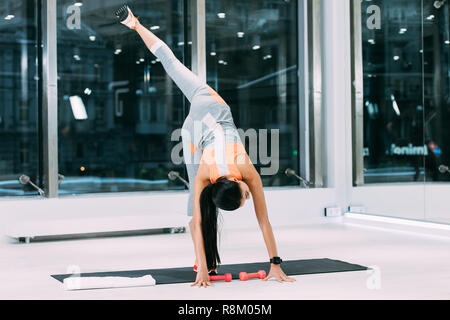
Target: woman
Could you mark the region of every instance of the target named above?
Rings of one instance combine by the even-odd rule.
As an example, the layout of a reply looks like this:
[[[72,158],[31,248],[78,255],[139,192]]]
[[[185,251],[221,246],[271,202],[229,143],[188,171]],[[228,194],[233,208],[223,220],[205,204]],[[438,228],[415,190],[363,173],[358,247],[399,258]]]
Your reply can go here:
[[[280,266],[282,261],[278,256],[274,237],[268,217],[261,178],[247,155],[233,121],[229,106],[217,93],[182,64],[174,55],[168,46],[150,31],[141,25],[128,6],[124,5],[115,13],[121,23],[137,32],[151,52],[160,60],[165,70],[191,103],[190,111],[183,125],[182,132],[184,160],[187,168],[190,186],[190,193],[188,205],[188,215],[193,217],[189,224],[197,259],[193,269],[197,272],[196,282],[191,286],[211,286],[209,275],[217,270],[220,259],[217,246],[217,230],[218,208],[227,211],[233,211],[243,206],[252,194],[257,219],[263,234],[271,264],[270,272],[264,280],[275,278],[280,282],[295,280],[286,276]]]

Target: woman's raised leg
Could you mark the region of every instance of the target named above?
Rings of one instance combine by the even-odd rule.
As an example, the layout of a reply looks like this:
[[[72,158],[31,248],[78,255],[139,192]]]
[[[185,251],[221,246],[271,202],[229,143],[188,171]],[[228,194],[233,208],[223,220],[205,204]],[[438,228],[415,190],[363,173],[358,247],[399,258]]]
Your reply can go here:
[[[206,86],[206,83],[202,82],[200,78],[180,62],[175,56],[170,48],[152,32],[140,24],[138,20],[132,13],[128,6],[124,6],[115,13],[121,21],[121,23],[132,29],[136,30],[148,48],[161,62],[165,70],[191,103],[196,91]]]

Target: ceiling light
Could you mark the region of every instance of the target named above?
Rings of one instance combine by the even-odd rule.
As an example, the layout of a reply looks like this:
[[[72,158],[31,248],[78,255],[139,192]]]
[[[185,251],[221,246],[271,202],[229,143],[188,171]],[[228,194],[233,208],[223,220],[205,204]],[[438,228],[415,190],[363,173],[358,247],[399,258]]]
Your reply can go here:
[[[80,96],[70,96],[69,99],[74,117],[77,120],[85,120],[88,118],[85,106]]]
[[[401,115],[399,108],[394,95],[392,93],[391,96],[392,106],[396,114],[399,116]]]

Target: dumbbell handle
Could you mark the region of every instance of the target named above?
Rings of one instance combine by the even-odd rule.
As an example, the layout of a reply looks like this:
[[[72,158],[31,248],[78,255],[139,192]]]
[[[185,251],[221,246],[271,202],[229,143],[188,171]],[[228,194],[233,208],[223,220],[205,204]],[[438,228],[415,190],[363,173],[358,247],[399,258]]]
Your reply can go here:
[[[223,280],[227,282],[231,282],[232,280],[232,275],[229,273],[228,273],[224,275],[220,275],[210,276],[210,280],[213,281],[223,281]]]

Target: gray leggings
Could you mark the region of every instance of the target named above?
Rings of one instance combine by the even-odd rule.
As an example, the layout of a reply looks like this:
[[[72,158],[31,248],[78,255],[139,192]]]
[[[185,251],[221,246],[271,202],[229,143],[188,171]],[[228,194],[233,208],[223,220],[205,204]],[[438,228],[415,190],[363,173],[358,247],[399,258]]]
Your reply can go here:
[[[234,124],[229,106],[204,82],[177,59],[170,48],[164,42],[159,41],[150,48],[152,52],[161,62],[165,70],[172,79],[191,103],[190,111],[182,127],[183,153],[188,175],[190,190],[187,213],[189,217],[193,215],[193,198],[194,182],[203,152],[205,148],[214,146],[215,150],[221,149],[227,144],[242,141]],[[225,171],[227,166],[223,166]]]

